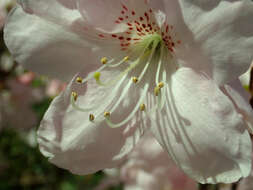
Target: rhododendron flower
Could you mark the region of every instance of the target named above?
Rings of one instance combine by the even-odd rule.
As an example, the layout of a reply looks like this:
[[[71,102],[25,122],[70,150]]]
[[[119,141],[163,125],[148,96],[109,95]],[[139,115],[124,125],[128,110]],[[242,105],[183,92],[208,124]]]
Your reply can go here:
[[[253,14],[253,3],[249,0],[178,0],[35,0],[19,0],[20,5],[11,12],[5,30],[5,41],[17,61],[24,64],[28,69],[57,78],[67,80],[74,76],[64,92],[55,98],[45,115],[38,132],[38,140],[41,152],[53,163],[76,174],[88,174],[104,168],[114,167],[121,163],[137,143],[144,131],[150,129],[167,153],[185,173],[202,183],[232,182],[249,175],[251,166],[251,144],[248,130],[252,129],[252,111],[244,96],[244,92],[238,77],[248,69],[253,56],[253,26],[251,22]]]

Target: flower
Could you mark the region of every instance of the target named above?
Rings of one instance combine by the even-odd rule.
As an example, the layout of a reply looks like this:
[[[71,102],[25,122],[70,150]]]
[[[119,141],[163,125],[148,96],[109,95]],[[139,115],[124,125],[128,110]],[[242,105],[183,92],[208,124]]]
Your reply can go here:
[[[229,183],[249,175],[251,167],[251,144],[248,130],[252,133],[252,111],[247,101],[238,77],[248,69],[251,61],[253,44],[251,19],[253,15],[253,3],[249,0],[226,1],[222,0],[179,0],[120,0],[20,0],[18,6],[10,13],[5,30],[5,42],[17,61],[33,71],[66,81],[74,77],[64,91],[52,102],[41,123],[38,133],[38,141],[41,151],[51,162],[76,174],[88,174],[104,168],[112,168],[123,162],[145,131],[150,130],[175,163],[187,174],[201,183]]]

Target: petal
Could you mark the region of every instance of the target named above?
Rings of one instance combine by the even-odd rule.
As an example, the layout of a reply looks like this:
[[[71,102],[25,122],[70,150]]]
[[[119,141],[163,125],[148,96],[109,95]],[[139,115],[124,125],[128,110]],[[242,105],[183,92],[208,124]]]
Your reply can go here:
[[[37,1],[29,0],[18,0],[18,3],[23,7],[24,11],[30,14],[34,14],[57,24],[65,26],[68,26],[75,22],[76,20],[81,18],[81,16],[78,10],[74,9],[76,2],[76,0],[69,0],[68,2],[65,0],[35,0]]]
[[[19,7],[16,7],[10,14],[5,29],[5,42],[16,60],[27,68],[39,73],[47,75],[54,78],[58,78],[64,80],[70,80],[76,72],[85,68],[87,72],[97,66],[95,63],[99,63],[99,59],[98,55],[93,55],[91,44],[85,41],[75,34],[65,30],[58,25],[43,20],[36,16],[27,14]],[[87,62],[87,58],[89,58],[89,62]]]
[[[247,123],[248,124],[247,127],[249,131],[249,132],[253,134],[253,111],[249,103],[250,97],[250,96],[242,86],[239,80],[237,79],[229,84],[224,86],[224,92],[231,100],[234,104],[234,105],[237,109],[238,112],[241,113],[244,119]]]
[[[137,0],[139,1],[133,0],[95,0],[97,1],[89,0],[78,0],[78,8],[80,12],[83,16],[84,20],[87,20],[89,24],[90,24],[99,30],[104,31],[111,33],[116,33],[123,32],[129,27],[125,24],[129,21],[133,23],[133,19],[137,19],[145,13],[145,11],[149,11],[150,7],[155,8],[160,8],[162,3],[161,4],[161,0]],[[114,23],[121,17],[120,23]],[[136,12],[133,17],[132,12]]]
[[[232,1],[224,0],[205,1],[197,0],[181,0],[180,3],[184,20],[185,22],[192,32],[195,40],[190,45],[199,47],[201,51],[197,53],[209,61],[206,69],[210,69],[212,78],[217,82],[222,84],[235,79],[247,71],[253,58],[252,50],[253,46],[253,27],[252,23],[253,11],[253,2],[250,0],[236,0]]]
[[[132,149],[138,141],[144,130],[145,120],[138,114],[130,121],[126,125],[119,128],[112,129],[106,124],[103,113],[109,109],[108,104],[115,104],[123,90],[125,81],[123,81],[116,94],[113,94],[113,87],[103,87],[99,86],[92,80],[85,86],[75,83],[74,78],[65,91],[59,96],[55,98],[41,123],[38,133],[38,140],[41,152],[48,157],[51,162],[62,168],[67,169],[76,174],[86,174],[95,172],[102,169],[114,167],[119,164]],[[123,120],[132,110],[132,108],[136,103],[139,91],[135,91],[130,89],[121,103],[115,112],[111,113],[112,120]],[[95,115],[95,119],[92,123],[89,119],[90,112],[82,112],[73,108],[70,102],[71,91],[76,91],[79,95],[77,104],[85,107],[94,105],[95,107],[91,113]],[[108,72],[103,72],[106,79],[118,73]],[[116,83],[115,88],[119,85]]]
[[[167,93],[167,100],[165,108],[161,111],[151,115],[153,123],[152,130],[159,142],[168,152],[171,157],[183,170],[188,175],[201,183],[230,183],[235,181],[242,177],[249,175],[251,164],[251,144],[250,137],[246,129],[245,123],[242,116],[238,113],[229,98],[222,93],[212,80],[207,79],[204,75],[201,75],[188,68],[182,68],[175,73],[166,89]]]

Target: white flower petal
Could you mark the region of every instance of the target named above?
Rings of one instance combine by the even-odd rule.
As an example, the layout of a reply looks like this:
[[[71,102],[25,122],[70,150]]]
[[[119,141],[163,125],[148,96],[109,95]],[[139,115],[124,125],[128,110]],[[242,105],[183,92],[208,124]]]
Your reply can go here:
[[[101,169],[114,167],[122,161],[138,141],[144,130],[145,120],[138,114],[129,121],[126,125],[119,128],[111,129],[106,123],[103,114],[108,108],[107,104],[114,104],[118,100],[118,96],[122,93],[122,89],[118,90],[117,94],[112,94],[112,87],[105,88],[97,85],[92,79],[86,86],[76,84],[73,79],[65,91],[59,96],[55,98],[41,123],[38,133],[38,141],[41,151],[44,155],[49,157],[50,161],[60,167],[67,169],[76,174],[86,174],[95,172]],[[135,105],[135,101],[138,96],[138,92],[130,89],[125,98],[118,107],[115,112],[111,113],[112,120],[123,120],[132,110]],[[76,91],[79,95],[77,104],[85,107],[96,106],[91,112],[83,112],[75,110],[71,105],[70,100],[70,95],[72,91]],[[102,75],[109,79],[117,73],[106,72]],[[89,114],[94,114],[95,118],[94,122],[89,121]]]
[[[164,110],[153,115],[152,119],[153,123],[152,130],[156,137],[162,145],[168,152],[173,159],[189,176],[202,183],[230,183],[249,175],[251,164],[251,142],[250,137],[246,129],[246,125],[241,116],[236,110],[229,98],[225,96],[213,82],[190,69],[184,68],[178,70],[173,76],[167,90],[167,101]]]
[[[247,71],[253,58],[252,50],[253,48],[253,27],[252,23],[253,11],[253,2],[250,0],[236,0],[234,1],[222,0],[204,1],[198,0],[181,0],[180,3],[184,20],[187,26],[189,27],[193,34],[195,42],[192,42],[191,46],[198,46],[200,50],[198,53],[206,60],[208,60],[207,69],[211,71],[211,75],[217,83],[225,83],[233,80],[237,78],[242,74]]]
[[[247,126],[249,132],[253,134],[253,111],[249,103],[250,97],[250,96],[242,86],[239,80],[240,79],[237,79],[229,84],[225,85],[225,92],[231,99],[237,109],[238,112],[241,113],[248,125]]]
[[[65,30],[58,25],[43,20],[36,16],[27,14],[19,7],[18,7],[12,11],[8,19],[7,25],[5,27],[5,41],[11,53],[18,62],[23,64],[25,68],[30,69],[41,74],[44,74],[54,78],[59,78],[63,80],[70,80],[77,71],[84,69],[88,72],[100,64],[98,55],[94,54],[91,44],[83,40],[79,36]],[[89,63],[87,60],[88,57]]]

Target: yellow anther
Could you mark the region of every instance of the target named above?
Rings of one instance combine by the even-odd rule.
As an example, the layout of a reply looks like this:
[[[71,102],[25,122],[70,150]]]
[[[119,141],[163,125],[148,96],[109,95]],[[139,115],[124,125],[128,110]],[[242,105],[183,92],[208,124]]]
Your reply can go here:
[[[157,88],[156,86],[154,90],[155,96],[158,96],[160,92],[160,88],[157,86]]]
[[[140,110],[143,111],[145,111],[146,107],[145,104],[141,104],[140,106]]]
[[[103,57],[102,59],[101,57],[101,63],[103,64],[107,64],[108,60],[107,57]]]
[[[160,89],[164,87],[164,83],[162,82],[161,81],[158,85],[158,86]]]
[[[96,81],[99,81],[100,79],[101,73],[99,72],[95,72],[94,75],[94,79],[95,77]]]
[[[110,117],[111,113],[110,115],[110,112],[104,112],[104,117]]]
[[[76,80],[77,83],[82,83],[83,79],[81,77],[77,77]]]
[[[95,117],[93,114],[90,114],[89,116],[89,120],[92,121],[94,121]]]
[[[136,83],[138,82],[138,78],[137,77],[133,77],[132,80],[135,84]]]
[[[123,61],[124,59],[124,63],[125,62],[129,60],[129,56],[125,56],[127,57],[124,57]]]
[[[74,99],[74,101],[76,101],[78,97],[78,94],[76,92],[72,92],[71,94]]]

